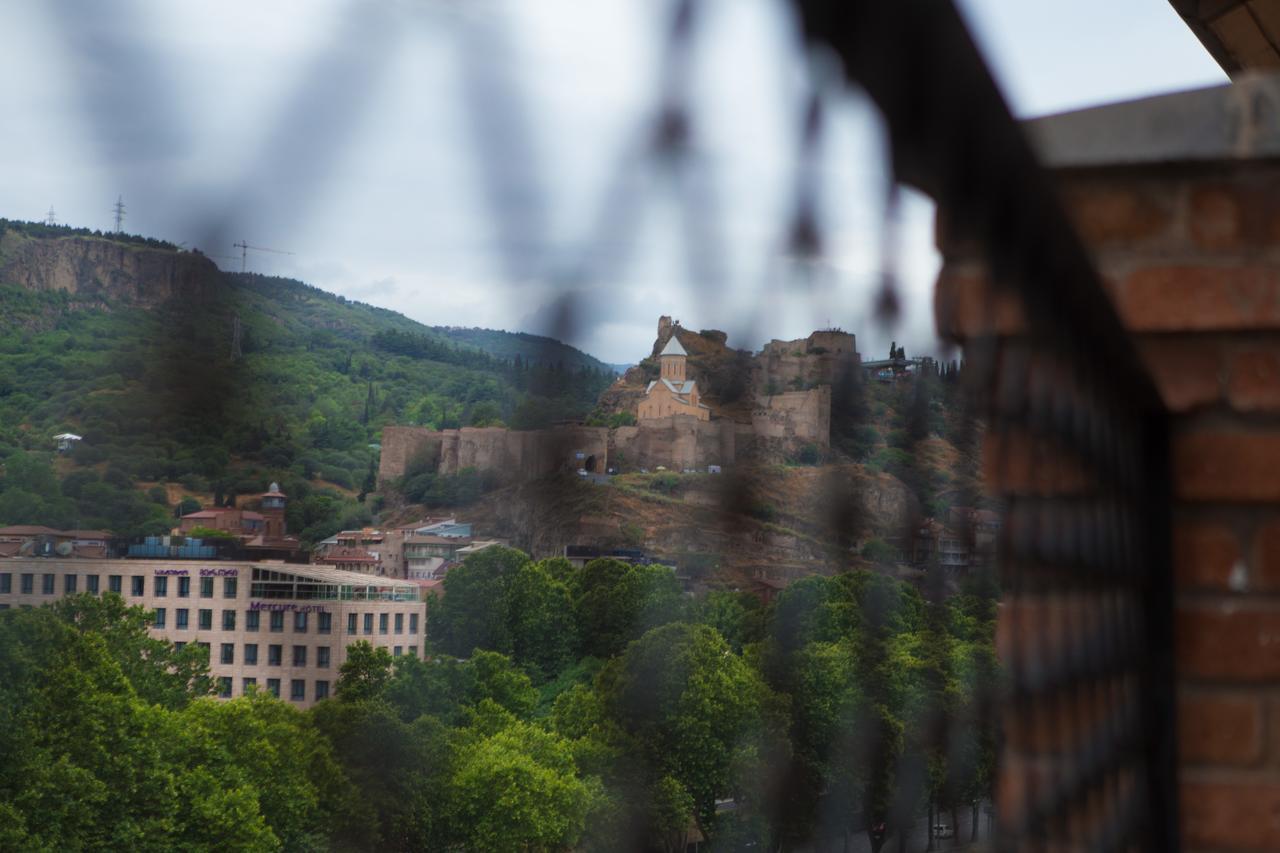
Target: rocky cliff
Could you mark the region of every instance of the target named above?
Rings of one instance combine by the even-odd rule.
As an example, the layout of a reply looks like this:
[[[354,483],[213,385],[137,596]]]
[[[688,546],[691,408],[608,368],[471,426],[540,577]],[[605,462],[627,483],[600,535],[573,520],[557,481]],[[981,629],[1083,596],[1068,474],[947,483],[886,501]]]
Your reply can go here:
[[[102,237],[72,236],[51,239],[35,239],[10,231],[0,237],[0,283],[14,284],[34,291],[59,291],[73,296],[77,302],[153,306],[176,301],[199,304],[206,302],[219,286],[221,275],[215,264],[203,255],[111,241]]]

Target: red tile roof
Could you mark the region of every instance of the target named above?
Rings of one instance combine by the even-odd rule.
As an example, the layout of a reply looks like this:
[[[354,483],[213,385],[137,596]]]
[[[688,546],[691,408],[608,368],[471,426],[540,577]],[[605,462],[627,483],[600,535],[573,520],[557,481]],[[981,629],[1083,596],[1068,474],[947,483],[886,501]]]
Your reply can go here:
[[[63,531],[53,529],[48,527],[36,525],[16,525],[0,528],[0,536],[42,536],[40,535],[66,537],[69,535]]]

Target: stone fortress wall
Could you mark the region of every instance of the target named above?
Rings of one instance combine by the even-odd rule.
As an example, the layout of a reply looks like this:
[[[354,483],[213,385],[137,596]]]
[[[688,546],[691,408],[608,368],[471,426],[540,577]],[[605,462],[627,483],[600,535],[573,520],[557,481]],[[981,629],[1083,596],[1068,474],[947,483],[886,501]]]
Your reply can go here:
[[[829,447],[831,386],[847,370],[859,369],[854,335],[836,331],[820,331],[797,341],[773,341],[752,359],[752,383],[758,391],[747,423],[722,417],[706,421],[685,414],[642,420],[636,425],[615,428],[572,426],[533,431],[516,431],[497,427],[437,430],[411,426],[384,427],[378,480],[381,485],[402,477],[412,459],[423,452],[438,474],[453,474],[465,468],[494,472],[510,482],[539,478],[558,470],[583,470],[604,474],[611,466],[624,470],[665,468],[679,470],[750,461],[781,461],[807,444]],[[659,338],[675,333],[670,318],[660,319]]]

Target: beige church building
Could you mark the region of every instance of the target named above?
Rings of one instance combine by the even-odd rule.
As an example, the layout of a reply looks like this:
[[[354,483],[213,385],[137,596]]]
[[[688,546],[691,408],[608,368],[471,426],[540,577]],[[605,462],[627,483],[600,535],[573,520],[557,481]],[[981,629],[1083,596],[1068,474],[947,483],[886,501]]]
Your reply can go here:
[[[673,334],[660,354],[660,377],[647,385],[645,398],[638,404],[638,417],[640,421],[661,419],[674,415],[690,415],[704,421],[710,420],[710,408],[700,402],[696,381],[686,378],[687,352]]]

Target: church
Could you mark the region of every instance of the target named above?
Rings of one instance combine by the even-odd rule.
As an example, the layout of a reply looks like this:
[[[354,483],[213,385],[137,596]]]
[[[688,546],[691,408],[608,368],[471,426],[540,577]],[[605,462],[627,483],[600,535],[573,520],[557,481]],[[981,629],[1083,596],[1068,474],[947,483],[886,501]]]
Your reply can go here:
[[[647,385],[645,398],[638,404],[638,420],[643,421],[663,418],[675,415],[690,415],[703,421],[710,420],[710,408],[700,402],[696,381],[686,378],[687,352],[673,333],[660,355],[660,377]]]

